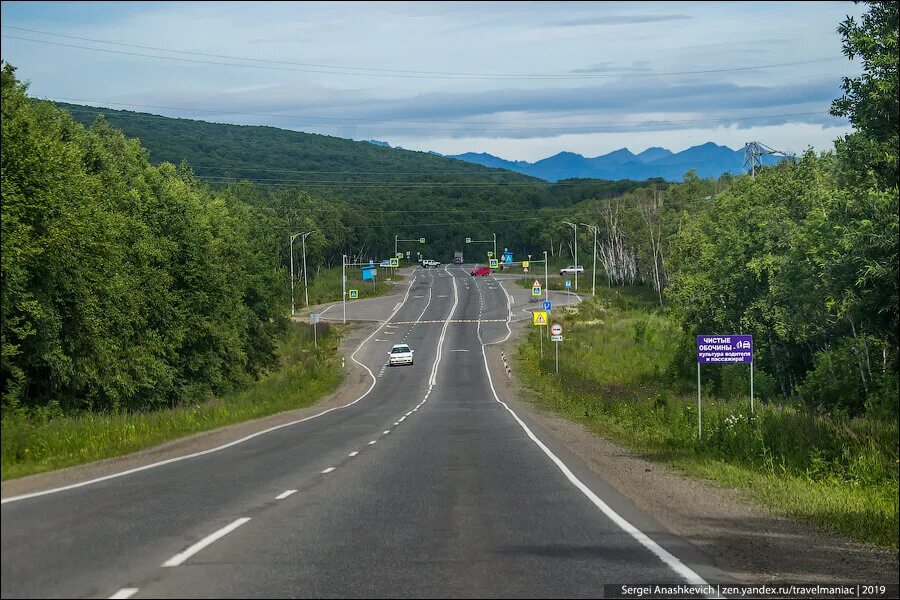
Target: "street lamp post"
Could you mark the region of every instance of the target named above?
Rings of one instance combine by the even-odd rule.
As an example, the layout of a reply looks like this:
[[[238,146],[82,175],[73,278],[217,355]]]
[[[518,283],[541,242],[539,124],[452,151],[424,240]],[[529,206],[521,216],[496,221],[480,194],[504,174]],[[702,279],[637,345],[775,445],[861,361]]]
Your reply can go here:
[[[596,225],[592,225],[584,223],[581,224],[586,227],[593,232],[594,236],[593,256],[592,263],[592,296],[595,296],[596,282],[596,273],[597,251],[597,240],[598,228]]]
[[[301,235],[301,233],[297,233],[290,236],[290,242],[289,240],[290,250],[290,268],[291,290],[291,315],[293,319],[295,312],[294,287],[294,269],[293,246],[293,242],[295,238]]]
[[[308,289],[307,267],[306,260],[306,254],[305,243],[306,237],[310,235],[313,231],[303,233],[301,238],[302,242],[303,256],[303,269],[304,277],[305,299],[305,304],[307,308],[309,306]]]
[[[549,300],[549,295],[548,272],[548,255],[547,251],[544,251],[545,276],[545,283],[544,287],[545,291],[545,300]]]
[[[342,291],[343,313],[343,323],[346,324],[346,298],[347,294],[346,287],[346,266],[347,258],[346,254],[342,254]]]
[[[575,272],[575,291],[578,292],[578,271],[577,248],[577,225],[570,222],[564,221],[564,223],[573,227],[574,235],[574,248],[575,266],[574,264]]]

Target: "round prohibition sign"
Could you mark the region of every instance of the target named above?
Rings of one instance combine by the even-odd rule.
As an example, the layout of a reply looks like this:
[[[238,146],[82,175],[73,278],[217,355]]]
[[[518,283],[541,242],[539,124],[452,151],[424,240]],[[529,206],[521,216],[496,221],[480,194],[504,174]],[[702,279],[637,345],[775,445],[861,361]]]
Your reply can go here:
[[[554,335],[561,335],[563,330],[562,326],[560,324],[556,323],[551,326],[551,334]]]

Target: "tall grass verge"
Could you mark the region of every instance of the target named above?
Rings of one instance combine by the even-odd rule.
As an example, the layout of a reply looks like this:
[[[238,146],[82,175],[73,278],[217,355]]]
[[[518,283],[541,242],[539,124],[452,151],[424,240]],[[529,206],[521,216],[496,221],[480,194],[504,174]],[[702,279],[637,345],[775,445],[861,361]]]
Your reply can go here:
[[[313,305],[336,301],[340,301],[342,296],[341,273],[341,267],[321,269],[317,272],[310,272],[309,285],[309,304]],[[375,282],[362,280],[361,270],[357,267],[348,267],[346,271],[347,277],[347,290],[354,289],[358,290],[360,299],[380,296],[391,290],[395,282],[401,281],[404,277],[398,274],[391,274],[390,269],[380,268]],[[298,310],[305,305],[305,290],[302,276],[298,276],[295,285],[295,302]]]
[[[519,370],[535,404],[586,425],[592,431],[640,452],[647,458],[673,465],[689,475],[710,479],[728,487],[740,489],[748,497],[772,510],[860,540],[890,547],[898,546],[898,425],[896,421],[849,417],[845,414],[811,411],[803,406],[759,402],[752,417],[748,397],[736,392],[726,397],[715,397],[712,386],[703,385],[703,437],[698,440],[696,398],[690,381],[681,381],[670,366],[684,335],[676,324],[654,309],[655,296],[641,289],[598,290],[598,299],[589,298],[571,311],[556,311],[553,319],[563,322],[565,339],[560,345],[560,376],[554,374],[553,354],[547,352],[541,361],[537,333],[533,330],[518,349]]]
[[[313,348],[312,332],[308,326],[292,325],[279,348],[279,367],[246,389],[196,405],[188,405],[154,412],[59,414],[52,411],[4,413],[1,425],[2,431],[2,479],[6,480],[126,454],[188,435],[292,409],[309,406],[334,390],[342,379],[337,346],[342,331],[337,327],[319,324],[318,351]]]

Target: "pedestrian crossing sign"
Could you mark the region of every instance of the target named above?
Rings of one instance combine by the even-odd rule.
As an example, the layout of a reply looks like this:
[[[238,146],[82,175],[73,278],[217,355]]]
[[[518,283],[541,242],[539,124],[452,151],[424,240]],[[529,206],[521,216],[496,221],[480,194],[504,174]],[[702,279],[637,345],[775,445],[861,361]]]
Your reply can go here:
[[[352,299],[357,299],[358,297],[358,290],[356,289],[350,289],[349,292],[349,298]]]
[[[534,311],[533,314],[533,324],[536,326],[548,326],[548,316],[546,311]]]
[[[490,259],[489,260],[489,267],[492,269],[497,269],[499,265],[498,263],[498,259],[492,259],[494,258]]]
[[[397,258],[391,258],[390,261],[390,267],[391,267],[395,268],[399,266],[399,259]]]
[[[531,295],[535,297],[539,297],[542,293],[542,289],[539,281],[536,279],[532,284],[532,290]]]

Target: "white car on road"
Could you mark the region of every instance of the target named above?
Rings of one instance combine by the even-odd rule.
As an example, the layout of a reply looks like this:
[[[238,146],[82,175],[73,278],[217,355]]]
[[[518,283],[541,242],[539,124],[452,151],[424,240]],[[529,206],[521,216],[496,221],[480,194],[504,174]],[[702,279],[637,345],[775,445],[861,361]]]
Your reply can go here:
[[[426,259],[422,261],[422,266],[425,268],[435,268],[440,267],[441,263],[435,260],[431,259]]]
[[[393,346],[389,354],[389,366],[409,364],[407,365],[413,365],[413,350],[411,350],[407,344],[398,344]]]
[[[559,273],[561,276],[566,275],[571,275],[577,273],[584,273],[584,267],[580,265],[576,266],[575,265],[571,265],[565,268],[560,269]]]

